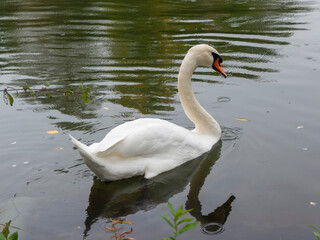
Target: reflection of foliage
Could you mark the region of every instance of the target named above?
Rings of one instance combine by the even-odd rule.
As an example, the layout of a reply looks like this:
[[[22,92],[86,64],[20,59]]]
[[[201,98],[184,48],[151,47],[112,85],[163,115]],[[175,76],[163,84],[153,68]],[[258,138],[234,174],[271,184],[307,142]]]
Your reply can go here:
[[[1,90],[3,93],[3,99],[6,105],[7,104],[9,103],[12,107],[14,100],[12,96],[9,92],[10,91],[15,91],[18,95],[19,91],[23,91],[33,96],[38,92],[42,92],[46,93],[47,97],[52,98],[52,93],[63,93],[63,96],[66,97],[70,96],[72,94],[77,94],[81,95],[81,99],[85,102],[90,103],[92,103],[90,99],[91,95],[91,89],[88,87],[84,87],[81,83],[78,90],[69,90],[71,89],[60,90],[48,89],[49,83],[46,83],[46,87],[44,87],[40,89],[32,89],[28,86],[26,85],[21,88],[23,89],[16,89],[12,87],[4,88],[6,89]]]
[[[173,236],[162,238],[165,240],[175,240],[177,236],[193,228],[199,224],[200,222],[197,221],[193,222],[195,220],[192,218],[187,218],[181,219],[181,217],[193,210],[191,209],[187,210],[183,209],[182,205],[175,211],[171,203],[169,201],[168,203],[168,207],[173,217],[173,218],[167,215],[160,215],[166,222],[174,231]],[[181,224],[185,224],[183,223],[189,223],[182,227],[181,228]]]

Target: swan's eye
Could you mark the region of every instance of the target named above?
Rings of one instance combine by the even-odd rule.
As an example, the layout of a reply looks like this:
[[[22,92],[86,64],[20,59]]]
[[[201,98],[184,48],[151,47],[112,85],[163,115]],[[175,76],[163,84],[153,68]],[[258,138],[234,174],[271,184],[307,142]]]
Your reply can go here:
[[[214,59],[214,63],[218,58],[219,60],[220,65],[223,61],[223,58],[222,60],[221,56],[214,52],[211,52],[212,55]]]

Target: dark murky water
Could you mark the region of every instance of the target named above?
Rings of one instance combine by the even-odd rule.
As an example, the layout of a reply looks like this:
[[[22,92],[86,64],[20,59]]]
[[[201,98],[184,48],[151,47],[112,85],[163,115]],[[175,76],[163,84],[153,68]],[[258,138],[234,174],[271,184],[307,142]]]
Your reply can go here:
[[[0,145],[1,175],[0,196],[1,222],[12,219],[14,225],[30,231],[19,233],[22,239],[83,239],[107,239],[112,237],[104,228],[109,217],[123,217],[134,223],[132,237],[139,239],[160,239],[169,235],[170,229],[158,214],[168,214],[166,203],[169,199],[175,207],[195,208],[192,214],[202,224],[185,235],[182,239],[286,239],[297,240],[314,238],[308,224],[320,225],[320,205],[319,122],[320,85],[319,81],[320,45],[319,4],[311,1],[258,1],[126,1],[16,1],[0,0],[0,90],[9,87],[20,89],[26,84],[32,88],[42,88],[48,80],[53,91],[51,100],[42,91],[33,96],[11,92],[15,100],[13,108],[0,101]],[[141,117],[156,117],[168,120],[191,129],[192,125],[183,113],[177,94],[176,80],[180,62],[188,48],[199,43],[206,43],[216,47],[224,59],[223,66],[229,78],[225,79],[202,67],[195,73],[193,86],[199,101],[218,121],[224,130],[222,140],[211,152],[172,171],[155,178],[142,186],[140,177],[109,183],[102,183],[92,175],[68,140],[68,132],[88,144],[98,141],[112,128],[126,121]],[[66,99],[62,96],[65,89],[77,89],[79,84],[91,87],[93,104],[84,103],[76,93]],[[59,130],[57,135],[47,135],[46,130]],[[243,118],[251,121],[239,121],[234,118]]]

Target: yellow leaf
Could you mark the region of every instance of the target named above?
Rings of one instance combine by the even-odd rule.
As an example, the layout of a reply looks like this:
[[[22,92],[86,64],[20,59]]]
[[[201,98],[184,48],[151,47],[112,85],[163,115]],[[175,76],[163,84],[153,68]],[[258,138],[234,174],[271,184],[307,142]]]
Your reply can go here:
[[[241,118],[234,118],[235,120],[242,121],[251,121],[249,119]]]
[[[49,134],[57,134],[59,132],[56,130],[50,130],[46,132]]]
[[[109,110],[109,108],[108,107],[104,107],[105,110]]]

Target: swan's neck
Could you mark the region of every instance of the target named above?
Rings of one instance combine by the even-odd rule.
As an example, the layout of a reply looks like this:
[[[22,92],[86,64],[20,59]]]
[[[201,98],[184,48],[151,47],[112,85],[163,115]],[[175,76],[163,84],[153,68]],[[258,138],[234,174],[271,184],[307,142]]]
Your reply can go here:
[[[221,130],[219,125],[215,119],[202,107],[196,99],[192,89],[191,82],[191,78],[193,73],[198,66],[195,57],[189,54],[187,54],[184,59],[181,65],[178,78],[178,89],[181,103],[184,110],[189,119],[195,124],[195,132],[201,134],[208,135],[216,137],[221,137]]]

